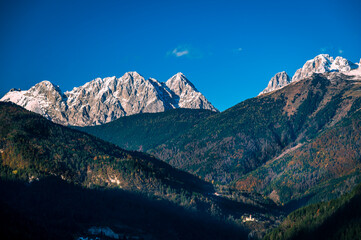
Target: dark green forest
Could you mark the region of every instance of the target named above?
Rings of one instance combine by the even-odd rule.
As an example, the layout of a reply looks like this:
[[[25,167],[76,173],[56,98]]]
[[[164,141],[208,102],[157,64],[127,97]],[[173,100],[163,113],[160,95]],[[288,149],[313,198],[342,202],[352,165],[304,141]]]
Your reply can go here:
[[[123,117],[109,123],[97,126],[87,127],[77,127],[75,128],[98,137],[109,142],[113,143],[118,146],[130,150],[135,150],[144,152],[151,151],[156,147],[163,144],[170,139],[174,139],[178,137],[186,131],[194,127],[204,119],[218,113],[209,110],[195,109],[182,109],[180,108],[158,113],[144,113]]]
[[[354,240],[361,239],[361,184],[359,184],[353,191],[338,198],[327,202],[322,202],[314,204],[301,208],[289,214],[279,227],[275,229],[264,237],[264,240],[289,240],[308,239],[349,240]]]
[[[50,233],[44,232],[45,236],[56,236],[64,231],[68,236],[84,232],[91,225],[107,225],[124,232],[118,225],[124,225],[132,229],[144,225],[141,236],[149,234],[157,239],[193,239],[202,238],[217,239],[221,238],[230,239],[244,238],[251,229],[264,229],[263,225],[249,226],[242,224],[243,213],[256,213],[266,217],[280,214],[280,209],[270,201],[260,200],[252,200],[257,196],[249,195],[236,201],[229,196],[215,196],[215,189],[212,184],[190,174],[177,169],[147,154],[125,150],[85,133],[53,123],[12,103],[0,103],[0,140],[1,158],[0,173],[3,192],[1,200],[5,205],[4,214],[10,215],[8,209],[13,209],[15,214],[14,231],[10,226],[3,229],[15,235],[28,222],[41,229],[49,229]],[[93,216],[92,207],[102,209],[103,213],[98,212]],[[31,227],[28,234],[41,234],[42,230],[33,232]],[[127,208],[128,201],[134,204],[134,208]],[[56,193],[58,186],[64,194]],[[205,230],[198,232],[198,228],[203,226]],[[272,225],[274,221],[269,219],[267,224]],[[169,229],[165,233],[161,225]],[[79,206],[79,198],[84,205]],[[206,230],[209,226],[213,226],[210,231]],[[161,231],[164,236],[157,236]],[[176,223],[171,224],[173,217]],[[112,214],[122,216],[118,218]]]

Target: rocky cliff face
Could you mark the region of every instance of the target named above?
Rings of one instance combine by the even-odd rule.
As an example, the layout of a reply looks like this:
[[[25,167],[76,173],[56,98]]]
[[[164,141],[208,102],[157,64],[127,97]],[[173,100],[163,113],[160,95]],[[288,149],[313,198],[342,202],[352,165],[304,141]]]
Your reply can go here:
[[[297,70],[291,80],[285,72],[278,73],[270,80],[268,86],[258,95],[260,95],[280,89],[292,82],[296,82],[311,76],[312,74],[316,73],[339,72],[343,73],[347,75],[360,75],[360,71],[358,71],[360,64],[355,64],[348,60],[339,56],[334,59],[334,58],[327,54],[321,54],[312,59],[307,61],[303,66],[303,67]]]
[[[184,108],[199,109],[197,108],[213,110],[210,106],[208,101],[195,87],[182,73],[178,73],[168,80],[165,84],[169,90],[175,94],[175,100],[180,99],[174,103],[180,108]]]
[[[194,86],[182,73],[178,73],[171,78],[165,83],[161,83],[154,79],[147,80],[136,72],[129,72],[124,74],[121,78],[111,77],[102,79],[98,78],[72,90],[62,93],[60,88],[47,81],[40,82],[27,91],[11,90],[0,101],[9,101],[19,105],[31,111],[38,113],[55,122],[65,125],[86,126],[102,124],[116,119],[123,116],[146,112],[160,112],[171,109],[178,108],[209,109],[207,110],[218,111]]]
[[[300,80],[310,76],[314,73],[337,72],[348,72],[354,69],[358,68],[358,65],[353,63],[350,61],[344,58],[340,57],[339,56],[334,59],[334,58],[327,54],[321,54],[312,59],[307,61],[302,68],[298,69],[292,78],[292,82]]]
[[[291,78],[289,77],[285,71],[284,71],[276,74],[269,82],[267,88],[264,89],[259,95],[266,93],[271,92],[278,89],[282,88],[287,85],[291,82]]]

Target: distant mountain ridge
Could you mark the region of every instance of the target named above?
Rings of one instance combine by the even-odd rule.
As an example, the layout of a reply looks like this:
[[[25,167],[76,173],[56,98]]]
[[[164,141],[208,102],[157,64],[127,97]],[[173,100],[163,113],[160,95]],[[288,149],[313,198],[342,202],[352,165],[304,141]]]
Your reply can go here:
[[[40,114],[52,121],[63,125],[84,126],[98,125],[112,121],[120,117],[141,113],[146,113],[162,112],[171,109],[180,108],[203,109],[218,111],[195,87],[182,73],[178,73],[164,83],[160,82],[155,79],[151,78],[147,80],[136,72],[127,72],[121,78],[111,77],[102,79],[98,78],[72,90],[63,93],[60,88],[48,81],[42,81],[26,91],[22,91],[14,89],[10,90],[0,101],[12,102],[29,110]]]
[[[347,75],[361,76],[361,72],[360,68],[361,64],[361,59],[360,63],[356,64],[344,58],[339,56],[334,58],[328,54],[320,54],[313,59],[309,60],[304,64],[302,68],[298,69],[295,73],[292,78],[284,71],[278,73],[269,81],[268,85],[259,95],[265,94],[282,88],[286,86],[291,83],[296,82],[310,76],[315,73],[340,72],[341,72]]]

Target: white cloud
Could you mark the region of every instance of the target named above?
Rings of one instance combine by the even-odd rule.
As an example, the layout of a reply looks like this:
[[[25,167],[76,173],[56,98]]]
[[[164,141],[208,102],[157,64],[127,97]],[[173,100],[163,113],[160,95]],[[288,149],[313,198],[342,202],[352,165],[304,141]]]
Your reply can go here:
[[[244,49],[241,48],[238,48],[237,51],[240,52]]]
[[[184,45],[179,45],[174,48],[174,49],[167,52],[166,55],[169,57],[183,58],[192,59],[200,59],[204,56],[201,50],[189,44],[182,44]]]
[[[182,49],[176,48],[170,53],[173,55],[177,57],[181,57],[182,56],[187,55],[189,54],[189,50],[187,49]]]

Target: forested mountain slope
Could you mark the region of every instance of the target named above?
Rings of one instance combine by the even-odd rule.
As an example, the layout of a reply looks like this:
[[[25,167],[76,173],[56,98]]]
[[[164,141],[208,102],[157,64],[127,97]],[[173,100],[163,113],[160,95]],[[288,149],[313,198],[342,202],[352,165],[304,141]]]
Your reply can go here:
[[[207,179],[222,183],[229,183],[256,169],[288,149],[314,138],[323,131],[338,122],[346,116],[360,108],[361,85],[360,81],[339,73],[327,73],[323,74],[315,74],[308,78],[291,84],[277,91],[247,100],[221,113],[209,117],[176,139],[172,139],[164,144],[159,146],[151,153],[177,167],[202,176]]]
[[[0,142],[1,158],[0,173],[1,201],[5,207],[0,209],[11,221],[4,225],[3,231],[16,235],[17,232],[45,238],[61,237],[60,232],[66,236],[72,236],[86,234],[89,227],[96,226],[108,226],[120,233],[124,234],[129,232],[134,235],[144,237],[149,235],[156,239],[196,239],[200,238],[217,239],[237,239],[245,237],[250,230],[264,231],[267,226],[274,225],[275,217],[280,215],[279,209],[273,202],[256,195],[242,195],[237,201],[229,197],[217,195],[212,184],[190,174],[177,169],[147,154],[124,150],[114,145],[82,132],[56,124],[39,115],[26,110],[12,103],[0,103]],[[244,214],[258,214],[264,221],[255,226],[248,227],[241,222]],[[34,227],[23,232],[19,230],[28,224]],[[198,227],[204,228],[200,233]],[[9,211],[14,213],[14,218]]]
[[[335,197],[352,188],[358,181],[359,149],[357,137],[361,129],[357,128],[357,112],[361,106],[361,80],[339,73],[325,73],[323,74],[314,74],[310,77],[290,84],[282,89],[247,100],[221,113],[206,114],[207,112],[191,110],[176,110],[159,114],[139,115],[122,119],[106,125],[86,128],[85,130],[107,140],[125,147],[142,150],[152,154],[176,167],[201,176],[210,181],[225,184],[234,183],[239,190],[254,191],[269,195],[274,201],[282,203],[317,193],[310,202]],[[335,187],[341,190],[332,193],[328,190]],[[196,120],[201,115],[202,119]]]
[[[361,109],[345,117],[342,121],[324,131],[312,140],[301,143],[290,151],[268,162],[254,171],[237,181],[236,185],[238,189],[261,192],[272,197],[275,201],[282,202],[286,202],[290,200],[308,196],[310,197],[309,201],[314,202],[329,199],[351,190],[361,179]],[[354,108],[360,108],[360,101],[354,102]]]
[[[361,185],[358,185],[353,191],[329,202],[324,202],[313,204],[295,211],[288,215],[288,216],[277,229],[274,230],[265,237],[264,240],[308,239],[312,240],[315,239],[319,240],[323,239],[332,240],[352,240],[361,239]]]
[[[194,127],[207,117],[217,114],[216,112],[208,110],[188,109],[175,109],[159,113],[144,113],[120,118],[109,123],[97,126],[85,127],[79,127],[78,129],[115,144],[125,149],[142,151],[146,152],[153,149],[169,140],[174,139],[178,137],[188,130]]]

